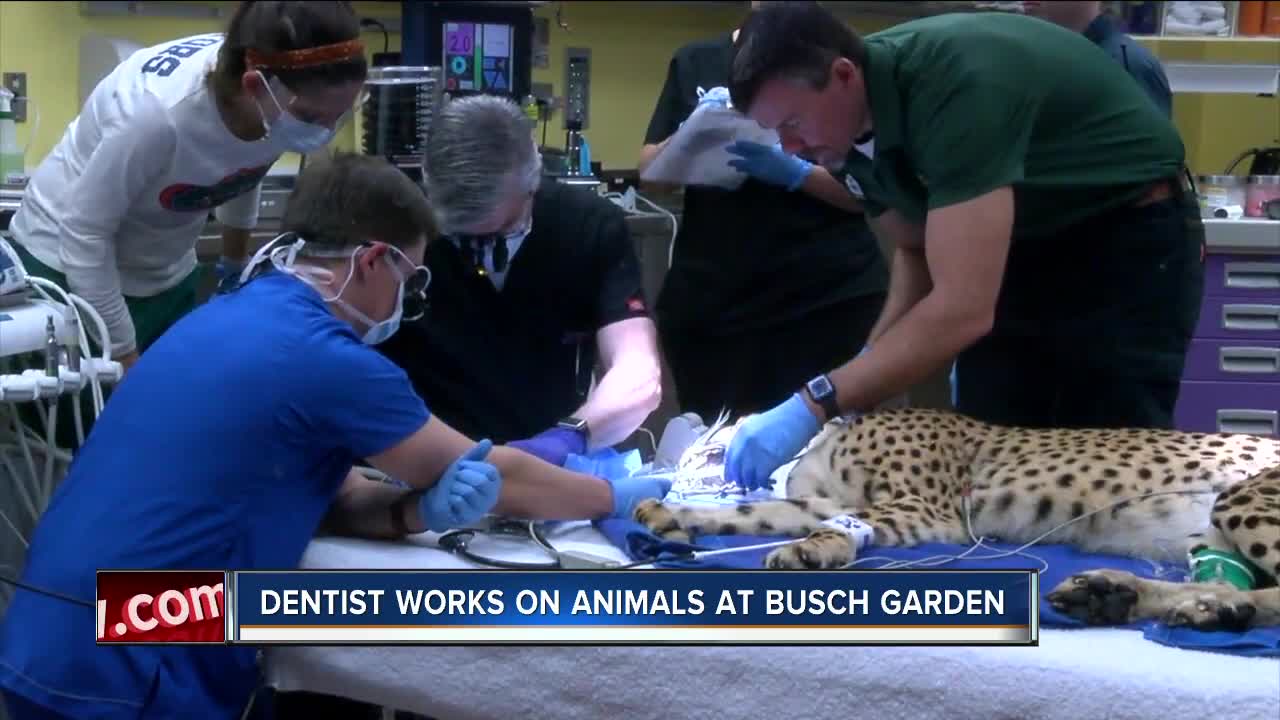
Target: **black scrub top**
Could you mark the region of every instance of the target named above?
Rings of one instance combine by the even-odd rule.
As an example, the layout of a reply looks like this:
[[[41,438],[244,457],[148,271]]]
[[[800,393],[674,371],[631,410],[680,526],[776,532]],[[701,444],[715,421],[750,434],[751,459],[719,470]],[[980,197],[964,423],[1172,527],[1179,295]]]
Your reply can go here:
[[[532,229],[510,261],[503,290],[499,291],[448,238],[440,238],[427,248],[425,261],[432,273],[426,314],[418,321],[403,324],[397,333],[377,348],[405,371],[430,410],[447,424],[474,439],[489,438],[497,444],[530,437],[551,427],[577,410],[585,399],[597,357],[596,332],[607,325],[630,318],[650,316],[644,300],[640,268],[622,211],[589,190],[544,180],[534,199]]]
[[[1099,15],[1086,28],[1082,34],[1123,66],[1167,117],[1171,117],[1172,95],[1166,74],[1159,60],[1145,47],[1118,30],[1107,15]]]
[[[862,215],[836,208],[799,190],[793,192],[748,178],[736,191],[694,186],[685,187],[683,213],[675,244],[674,257],[658,301],[659,324],[666,330],[712,336],[767,330],[836,303],[886,291],[889,274],[879,246]],[[727,87],[733,51],[731,33],[718,38],[688,45],[676,51],[645,136],[645,144],[657,144],[670,137],[697,106],[697,88]]]

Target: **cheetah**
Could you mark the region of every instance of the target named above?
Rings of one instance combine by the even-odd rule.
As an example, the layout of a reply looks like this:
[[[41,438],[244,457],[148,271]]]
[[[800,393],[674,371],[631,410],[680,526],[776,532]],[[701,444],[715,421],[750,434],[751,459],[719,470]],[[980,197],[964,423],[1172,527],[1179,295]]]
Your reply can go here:
[[[785,499],[712,507],[691,507],[651,499],[636,506],[632,517],[660,537],[686,542],[695,534],[783,535],[802,539],[773,550],[764,562],[769,569],[830,569],[846,567],[855,559],[854,543],[846,533],[822,525],[823,520],[849,513],[872,527],[875,545],[905,547],[927,542],[969,544],[975,536],[1023,544],[1045,535],[1040,542],[1071,544],[1082,550],[1163,561],[1186,561],[1188,554],[1208,548],[1247,556],[1261,589],[1242,591],[1222,582],[1174,583],[1140,578],[1124,571],[1096,570],[1073,576],[1049,592],[1046,598],[1055,608],[1090,625],[1121,624],[1149,619],[1208,630],[1280,624],[1280,440],[1240,434],[1213,434],[1147,429],[1033,429],[991,425],[951,411],[920,408],[893,408],[827,424],[786,474]],[[744,417],[713,438],[722,451]],[[703,441],[689,451],[698,463],[705,462],[709,444]]]

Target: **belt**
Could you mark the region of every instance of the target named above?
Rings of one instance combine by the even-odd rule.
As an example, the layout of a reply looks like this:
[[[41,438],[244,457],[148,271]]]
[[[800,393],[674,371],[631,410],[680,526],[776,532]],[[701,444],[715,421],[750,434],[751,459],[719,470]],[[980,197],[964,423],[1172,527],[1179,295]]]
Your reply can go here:
[[[1163,201],[1171,198],[1184,196],[1195,192],[1188,173],[1184,168],[1175,176],[1161,179],[1153,182],[1146,187],[1141,195],[1132,202],[1130,207],[1141,207]]]

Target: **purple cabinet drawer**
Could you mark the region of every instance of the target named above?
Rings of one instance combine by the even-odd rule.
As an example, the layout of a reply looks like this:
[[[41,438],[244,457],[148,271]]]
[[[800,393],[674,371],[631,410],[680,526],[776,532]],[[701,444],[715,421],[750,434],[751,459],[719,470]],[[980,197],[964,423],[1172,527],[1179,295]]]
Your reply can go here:
[[[1195,332],[1196,338],[1246,339],[1250,341],[1263,340],[1280,341],[1280,293],[1272,292],[1267,298],[1258,297],[1252,298],[1235,296],[1229,297],[1206,296],[1202,304],[1200,317]]]
[[[1205,263],[1205,295],[1225,295],[1274,298],[1280,295],[1280,256],[1237,254],[1208,254]]]
[[[1195,432],[1225,432],[1280,437],[1280,383],[1260,384],[1233,382],[1223,383],[1188,381],[1181,384],[1179,400],[1175,409],[1175,426],[1180,430]]]
[[[1192,341],[1188,352],[1183,376],[1183,380],[1280,383],[1280,341],[1266,342],[1257,342],[1237,340],[1197,340]]]

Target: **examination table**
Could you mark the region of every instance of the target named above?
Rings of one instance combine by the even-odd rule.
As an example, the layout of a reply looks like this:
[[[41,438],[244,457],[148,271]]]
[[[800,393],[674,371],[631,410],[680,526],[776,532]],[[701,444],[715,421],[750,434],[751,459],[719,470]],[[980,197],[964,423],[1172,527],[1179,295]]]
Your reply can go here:
[[[426,715],[439,720],[492,720],[515,717],[571,719],[716,717],[721,718],[891,718],[1079,720],[1083,718],[1185,720],[1275,720],[1280,717],[1280,661],[1178,649],[1150,642],[1139,631],[1107,629],[1070,630],[1041,628],[1039,647],[828,647],[275,647],[266,651],[267,682],[278,690],[326,693]],[[316,538],[304,555],[303,568],[315,569],[469,568],[478,566],[431,546],[435,535],[427,534],[402,543]],[[628,559],[588,523],[572,523],[552,528],[547,539],[559,549],[576,549],[624,562]],[[548,559],[537,547],[480,537],[470,547],[482,556],[539,562]]]

